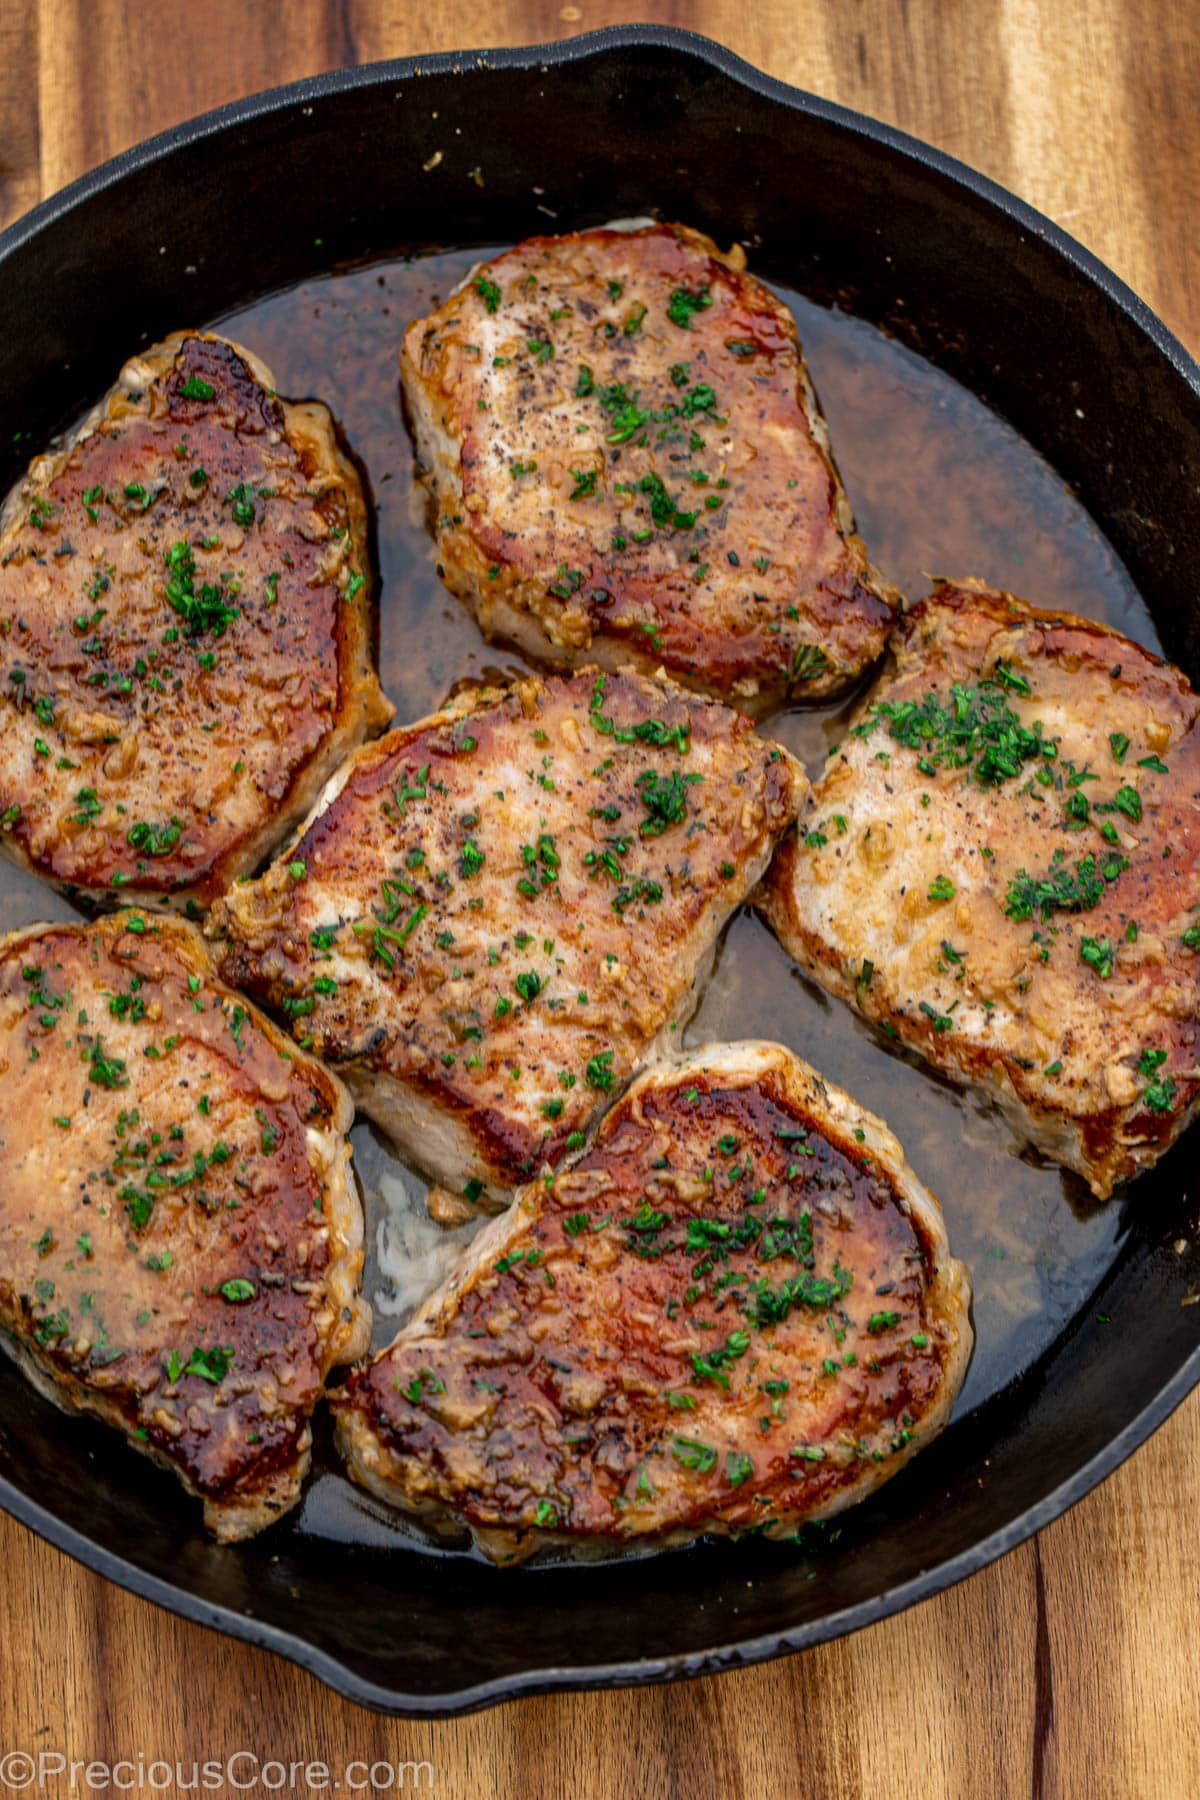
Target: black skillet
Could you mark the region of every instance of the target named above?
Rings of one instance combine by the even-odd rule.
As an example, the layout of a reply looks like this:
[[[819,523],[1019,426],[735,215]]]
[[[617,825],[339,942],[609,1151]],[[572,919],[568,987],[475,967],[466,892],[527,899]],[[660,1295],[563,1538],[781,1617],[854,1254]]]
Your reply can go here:
[[[837,304],[900,337],[987,402],[1040,450],[1103,529],[1147,602],[1167,654],[1200,677],[1200,611],[1194,597],[1200,526],[1194,491],[1200,396],[1197,366],[1129,290],[1064,234],[988,181],[901,134],[770,80],[704,40],[676,31],[632,26],[532,50],[431,57],[336,73],[224,108],[118,158],[44,204],[0,237],[0,388],[6,412],[0,483],[7,487],[35,448],[103,391],[127,352],[183,323],[204,322],[345,260],[403,245],[495,245],[548,229],[655,211],[752,246],[754,265],[814,300]],[[0,1365],[0,1505],[92,1568],[179,1613],[286,1654],[359,1702],[405,1714],[451,1713],[540,1689],[639,1682],[729,1668],[845,1633],[933,1593],[1010,1549],[1081,1497],[1143,1441],[1200,1378],[1200,1311],[1185,1305],[1198,1268],[1190,1246],[1193,1143],[1187,1138],[1123,1207],[1099,1285],[1034,1363],[975,1407],[848,1523],[838,1545],[820,1554],[744,1542],[601,1566],[575,1564],[499,1573],[466,1556],[432,1556],[378,1528],[342,1542],[285,1524],[237,1550],[213,1547],[171,1482],[93,1426],[63,1418]]]

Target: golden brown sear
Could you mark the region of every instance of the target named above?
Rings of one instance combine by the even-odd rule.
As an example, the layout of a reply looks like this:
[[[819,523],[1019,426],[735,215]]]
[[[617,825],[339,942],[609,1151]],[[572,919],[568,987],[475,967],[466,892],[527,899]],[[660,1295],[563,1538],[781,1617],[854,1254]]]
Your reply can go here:
[[[484,630],[551,664],[663,667],[678,680],[758,715],[787,696],[820,699],[851,684],[882,652],[897,595],[870,567],[837,472],[789,310],[745,268],[741,251],[722,256],[710,239],[686,227],[658,225],[636,230],[603,229],[529,240],[490,262],[405,335],[401,365],[445,581],[473,607]]]
[[[677,1040],[723,923],[758,880],[807,787],[794,759],[756,734],[747,719],[664,680],[587,672],[477,693],[358,752],[335,779],[294,846],[258,881],[236,885],[213,910],[207,930],[223,939],[224,978],[290,1016],[298,1040],[340,1068],[360,1104],[419,1165],[443,1181],[499,1198],[543,1163],[557,1164],[645,1059]]]
[[[763,891],[763,910],[803,970],[943,1073],[992,1093],[1031,1144],[1082,1175],[1100,1197],[1159,1158],[1194,1114],[1200,1082],[1200,704],[1182,674],[1116,632],[1072,614],[1042,611],[979,582],[941,585],[905,617],[891,641],[889,662],[815,785],[801,834],[784,845]]]
[[[356,1478],[380,1497],[437,1525],[464,1525],[496,1560],[515,1561],[546,1541],[680,1541],[704,1531],[791,1534],[802,1520],[830,1517],[886,1480],[942,1428],[965,1372],[972,1344],[967,1270],[950,1256],[938,1203],[919,1185],[888,1129],[781,1046],[747,1043],[710,1047],[645,1073],[603,1121],[594,1146],[553,1182],[533,1184],[474,1240],[464,1262],[373,1363],[354,1372],[334,1402],[340,1446]]]
[[[112,391],[62,447],[37,458],[0,513],[0,703],[4,710],[0,776],[0,842],[18,860],[89,905],[163,901],[195,910],[260,861],[306,810],[340,759],[391,716],[372,667],[365,507],[357,474],[338,447],[326,407],[281,401],[269,371],[248,351],[211,333],[178,334],[127,363]]]
[[[310,1416],[332,1365],[361,1356],[369,1339],[369,1311],[357,1293],[362,1264],[362,1218],[346,1140],[353,1109],[342,1085],[218,980],[196,928],[167,916],[127,911],[95,924],[31,927],[0,941],[0,1338],[39,1389],[62,1406],[97,1415],[174,1473],[204,1502],[205,1523],[222,1540],[248,1537],[296,1502],[310,1458]]]

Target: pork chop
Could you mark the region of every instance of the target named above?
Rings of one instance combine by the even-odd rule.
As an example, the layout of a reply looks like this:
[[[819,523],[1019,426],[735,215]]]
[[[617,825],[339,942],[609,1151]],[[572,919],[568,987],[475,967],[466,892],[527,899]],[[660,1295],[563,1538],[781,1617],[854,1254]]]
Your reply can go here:
[[[677,679],[757,715],[789,695],[819,699],[848,686],[882,653],[896,595],[871,568],[854,526],[788,308],[746,271],[740,250],[724,256],[707,237],[679,225],[534,238],[484,265],[434,312],[406,332],[400,363],[443,574],[451,590],[471,604],[484,630],[553,665],[663,666]]]
[[[762,893],[765,914],[803,970],[942,1073],[992,1094],[1031,1144],[1082,1176],[1100,1197],[1156,1160],[1193,1116],[1200,1091],[1200,705],[1182,673],[1111,629],[1067,613],[1042,611],[979,582],[939,585],[896,628],[887,665],[813,790],[803,831],[784,845]]]
[[[474,1240],[464,1261],[372,1364],[355,1371],[334,1401],[339,1445],[355,1477],[375,1494],[437,1526],[464,1525],[492,1558],[513,1562],[548,1541],[681,1541],[705,1531],[789,1536],[804,1520],[828,1517],[874,1490],[944,1426],[972,1347],[967,1270],[949,1255],[940,1208],[912,1173],[888,1128],[782,1047],[759,1042],[708,1047],[644,1073],[602,1123],[594,1146],[552,1182],[532,1185]]]
[[[291,851],[256,881],[235,886],[213,910],[207,929],[221,938],[224,978],[290,1016],[298,1040],[340,1069],[359,1103],[409,1156],[439,1180],[498,1200],[543,1163],[556,1165],[660,1041],[666,1045],[687,1016],[722,924],[757,882],[807,785],[789,753],[760,739],[745,718],[665,681],[590,671],[478,692],[359,751],[330,785]]]
[[[371,664],[371,593],[363,494],[324,405],[282,402],[269,370],[250,352],[211,333],[179,333],[126,363],[113,389],[62,447],[38,457],[0,510],[0,843],[16,860],[91,905],[162,901],[194,911],[259,862],[306,811],[343,756],[391,716]]]
[[[311,1414],[331,1366],[362,1355],[369,1340],[370,1312],[356,1294],[362,1265],[362,1217],[346,1140],[353,1112],[343,1085],[219,982],[197,929],[172,917],[129,911],[92,925],[31,926],[0,940],[0,1322],[3,1342],[38,1388],[62,1406],[98,1416],[168,1469],[203,1501],[205,1522],[219,1539],[242,1539],[269,1524],[296,1501],[309,1460]]]

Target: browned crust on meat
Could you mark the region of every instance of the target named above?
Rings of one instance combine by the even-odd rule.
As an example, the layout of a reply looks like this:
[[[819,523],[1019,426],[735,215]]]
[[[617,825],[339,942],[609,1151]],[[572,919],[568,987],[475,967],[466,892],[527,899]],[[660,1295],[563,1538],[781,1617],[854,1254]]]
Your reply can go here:
[[[213,910],[208,930],[221,938],[224,977],[293,1016],[298,1037],[345,1072],[358,1099],[420,1163],[445,1180],[477,1179],[497,1194],[562,1156],[670,1027],[686,1016],[698,971],[726,916],[746,897],[800,803],[804,777],[789,753],[759,738],[746,719],[665,681],[584,672],[482,693],[362,749],[332,785],[288,855],[256,882],[237,886]],[[397,1123],[396,1111],[415,1095],[462,1129],[465,1166],[437,1158],[423,1118]],[[646,781],[674,784],[679,816],[657,829],[644,800]]]
[[[1200,739],[1197,698],[1180,672],[1110,628],[1065,612],[1040,610],[1002,591],[971,581],[939,584],[897,627],[886,667],[812,794],[804,828],[818,838],[788,838],[760,894],[764,913],[803,970],[951,1078],[989,1090],[1037,1148],[1081,1174],[1100,1197],[1156,1161],[1194,1115],[1200,1092]],[[918,771],[917,752],[892,741],[885,721],[859,736],[880,703],[896,705],[994,674],[999,662],[1031,685],[1029,698],[1010,690],[1009,702],[1027,725],[1038,719],[1061,741],[1048,786],[1032,778],[1036,760],[1016,779],[984,791],[966,770]],[[1089,853],[1098,871],[1113,870],[1095,906],[1017,920],[1007,914],[1014,877],[1076,872]],[[956,887],[951,901],[929,900],[928,878],[935,864]],[[1087,943],[1112,947],[1111,976],[1081,958]],[[1075,793],[1087,800],[1087,818],[1072,823],[1065,810]],[[940,948],[943,936],[965,960],[951,965]],[[1130,741],[1119,763],[1109,740],[1113,733]]]
[[[474,608],[484,629],[560,666],[584,661],[666,668],[676,679],[758,714],[787,695],[818,699],[847,687],[882,651],[898,595],[869,565],[836,470],[789,310],[733,256],[723,256],[709,239],[680,225],[632,231],[598,230],[529,240],[491,262],[432,314],[409,327],[400,360],[446,582]],[[678,291],[706,296],[708,304],[675,323],[668,310]],[[658,480],[674,508],[672,522],[657,521],[644,482]],[[647,420],[636,432],[609,395],[618,384]]]
[[[206,1523],[222,1539],[259,1530],[296,1501],[309,1459],[311,1414],[332,1365],[362,1354],[369,1337],[370,1313],[357,1296],[362,1260],[362,1220],[345,1140],[353,1112],[342,1084],[218,981],[197,930],[168,917],[124,911],[94,925],[32,926],[0,942],[0,1150],[6,1170],[0,1206],[0,1322],[11,1349],[37,1386],[60,1404],[97,1415],[174,1473],[204,1502]]]
[[[0,703],[6,712],[0,779],[0,836],[10,855],[82,900],[105,906],[133,899],[196,909],[255,866],[301,815],[342,757],[391,716],[372,667],[370,572],[365,505],[356,472],[338,446],[326,407],[280,400],[269,371],[246,350],[211,333],[178,333],[126,365],[112,391],[63,449],[36,459],[0,514]],[[169,557],[183,554],[193,596],[211,595],[207,627],[196,631],[170,598],[183,590]]]
[[[944,1424],[971,1352],[967,1272],[949,1256],[938,1206],[916,1181],[887,1128],[777,1045],[714,1046],[642,1076],[602,1123],[595,1144],[551,1185],[534,1185],[476,1241],[461,1268],[373,1363],[356,1371],[334,1401],[340,1446],[355,1476],[379,1496],[436,1524],[466,1523],[489,1554],[509,1562],[552,1540],[677,1540],[705,1531],[791,1533],[802,1520],[833,1515],[892,1474]]]

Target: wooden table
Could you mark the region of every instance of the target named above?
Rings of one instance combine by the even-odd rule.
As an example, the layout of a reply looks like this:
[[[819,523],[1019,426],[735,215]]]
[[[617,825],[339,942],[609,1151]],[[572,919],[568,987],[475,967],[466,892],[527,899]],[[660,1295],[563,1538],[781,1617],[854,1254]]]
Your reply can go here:
[[[81,1758],[218,1758],[242,1748],[263,1758],[432,1762],[436,1792],[448,1795],[754,1795],[836,1796],[1183,1795],[1200,1775],[1195,1624],[1200,1565],[1189,1504],[1200,1489],[1200,1394],[1121,1471],[1038,1539],[956,1589],[849,1640],[752,1671],[670,1688],[532,1700],[453,1723],[385,1722],[348,1704],[290,1665],[177,1620],[86,1572],[9,1520],[0,1518],[0,1749],[52,1747]],[[1110,264],[1196,349],[1200,338],[1200,24],[1189,0],[663,0],[653,3],[457,0],[421,7],[394,0],[199,0],[148,7],[106,0],[0,0],[0,223],[130,143],[225,100],[337,65],[420,51],[543,40],[641,16],[703,30],[780,77],[899,125],[983,169],[1059,221]]]

